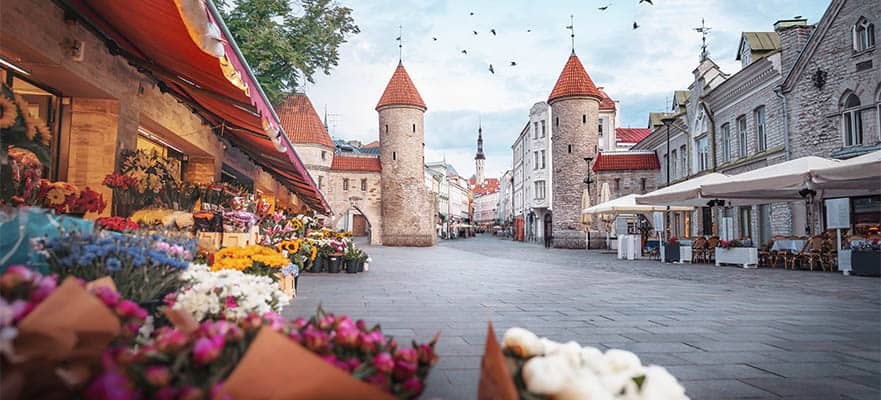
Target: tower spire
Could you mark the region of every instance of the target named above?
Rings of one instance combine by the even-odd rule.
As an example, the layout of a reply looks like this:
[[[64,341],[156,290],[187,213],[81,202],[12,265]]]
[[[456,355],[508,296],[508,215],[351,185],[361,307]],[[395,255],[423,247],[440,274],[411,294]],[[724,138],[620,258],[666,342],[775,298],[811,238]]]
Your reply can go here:
[[[571,51],[574,56],[575,53],[575,46],[574,42],[575,38],[574,27],[574,15],[570,13],[570,25],[566,27],[566,28],[570,30],[571,47]]]
[[[701,22],[701,26],[693,29],[697,32],[701,33],[702,37],[702,42],[700,58],[701,62],[707,59],[708,55],[707,46],[707,37],[710,32],[712,28],[706,26],[704,18],[702,18]]]
[[[399,65],[402,65],[402,48],[403,42],[402,25],[399,25],[399,35],[397,38],[399,50]]]

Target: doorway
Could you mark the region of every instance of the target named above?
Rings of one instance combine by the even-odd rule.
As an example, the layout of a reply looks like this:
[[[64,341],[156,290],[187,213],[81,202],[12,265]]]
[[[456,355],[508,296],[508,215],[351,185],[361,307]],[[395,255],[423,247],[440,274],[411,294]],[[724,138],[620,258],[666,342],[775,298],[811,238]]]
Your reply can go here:
[[[367,220],[365,216],[358,214],[354,214],[352,222],[352,235],[358,237],[362,237],[367,235]]]

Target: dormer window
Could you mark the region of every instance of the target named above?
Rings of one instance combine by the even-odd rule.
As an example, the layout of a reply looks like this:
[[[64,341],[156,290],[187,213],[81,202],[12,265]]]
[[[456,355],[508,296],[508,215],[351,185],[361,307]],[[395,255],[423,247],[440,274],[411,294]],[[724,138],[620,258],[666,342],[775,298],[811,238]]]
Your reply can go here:
[[[875,47],[875,39],[874,24],[870,23],[865,17],[861,17],[854,26],[852,30],[853,47],[854,51],[862,51]]]
[[[752,58],[751,60],[752,53],[748,41],[744,41],[743,45],[741,48],[741,55],[740,53],[742,63],[742,67],[745,67],[752,63]]]

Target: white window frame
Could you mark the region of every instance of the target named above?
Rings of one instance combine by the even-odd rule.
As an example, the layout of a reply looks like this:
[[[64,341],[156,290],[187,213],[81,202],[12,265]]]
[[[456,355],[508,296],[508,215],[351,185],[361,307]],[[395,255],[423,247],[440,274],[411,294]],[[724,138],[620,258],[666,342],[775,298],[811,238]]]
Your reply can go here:
[[[756,144],[757,152],[761,152],[767,150],[767,115],[765,106],[758,106],[753,112],[756,135]]]
[[[842,141],[844,147],[849,147],[862,145],[865,138],[863,130],[861,104],[855,94],[850,93],[845,100],[845,108],[852,95],[857,100],[858,104],[844,109],[842,113],[841,123]]]
[[[738,142],[739,157],[743,158],[747,157],[748,149],[747,132],[748,126],[746,116],[742,115],[736,119]]]
[[[682,145],[680,148],[680,177],[687,177],[689,173],[688,162],[688,151],[686,145]]]
[[[671,179],[676,179],[678,175],[677,170],[677,163],[676,161],[678,160],[677,153],[677,149],[673,149],[671,153],[671,159],[670,161],[672,166],[670,174],[671,174]]]
[[[546,124],[545,120],[541,120],[541,138],[545,138],[546,136]]]
[[[541,169],[545,169],[546,167],[546,152],[545,150],[540,150],[541,156],[540,158],[541,160]]]
[[[854,25],[852,29],[852,35],[853,51],[861,51],[870,49],[875,47],[875,39],[874,24],[869,22],[865,17],[860,17]]]
[[[546,190],[545,181],[543,180],[539,180],[534,182],[535,184],[535,199],[538,200],[544,200],[546,196]]]
[[[722,162],[727,162],[730,158],[730,123],[724,123],[721,128],[721,148]]]

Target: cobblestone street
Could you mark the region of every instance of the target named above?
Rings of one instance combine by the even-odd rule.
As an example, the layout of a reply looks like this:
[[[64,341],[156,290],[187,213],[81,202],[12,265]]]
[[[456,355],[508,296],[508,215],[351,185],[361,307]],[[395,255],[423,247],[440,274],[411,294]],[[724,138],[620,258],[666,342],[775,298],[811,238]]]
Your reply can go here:
[[[295,301],[284,313],[289,317],[312,314],[319,303],[328,311],[381,324],[384,332],[407,344],[412,337],[427,342],[438,329],[443,332],[437,349],[442,358],[432,372],[423,398],[475,399],[487,320],[493,322],[499,335],[511,326],[521,326],[558,341],[573,340],[603,349],[620,348],[636,352],[644,362],[665,366],[683,383],[691,399],[763,398],[824,399],[878,399],[881,380],[881,281],[876,278],[849,277],[828,273],[759,269],[719,268],[707,265],[667,265],[652,261],[619,261],[612,255],[595,251],[547,250],[537,245],[516,243],[485,236],[467,240],[445,241],[432,248],[364,247],[373,259],[368,273],[353,275],[307,274],[300,279],[300,291]]]

